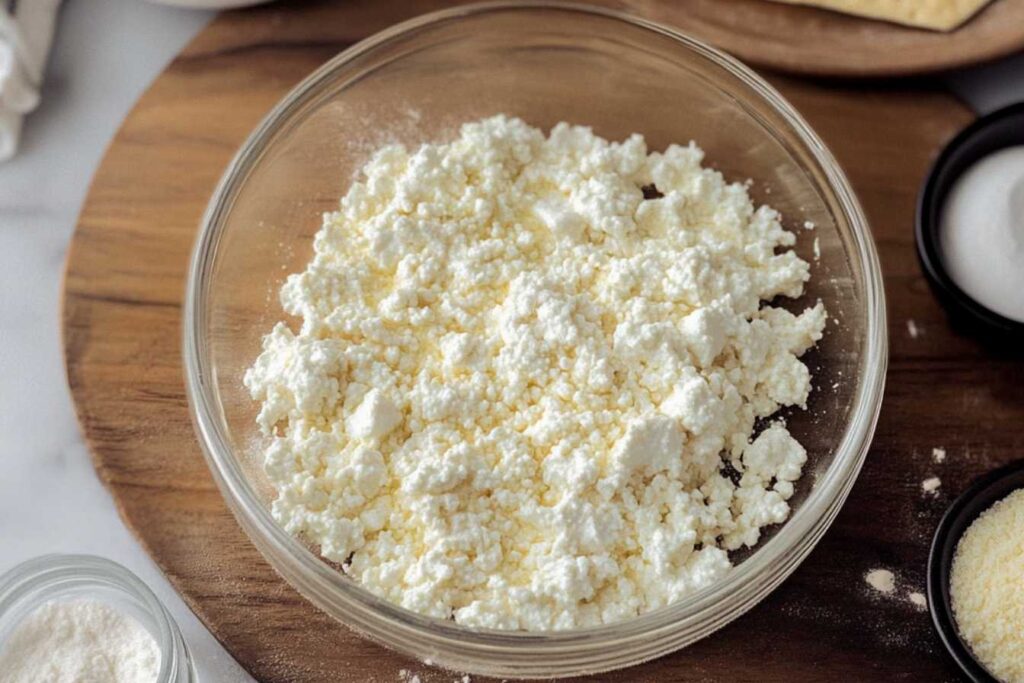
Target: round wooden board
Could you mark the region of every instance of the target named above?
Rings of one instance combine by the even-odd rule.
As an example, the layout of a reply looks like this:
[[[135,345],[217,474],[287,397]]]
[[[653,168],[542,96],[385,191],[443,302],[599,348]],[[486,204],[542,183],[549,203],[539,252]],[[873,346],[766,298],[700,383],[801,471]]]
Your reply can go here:
[[[180,364],[180,317],[186,267],[197,226],[212,189],[232,154],[261,116],[304,75],[349,44],[393,22],[439,7],[439,1],[413,0],[398,4],[356,0],[344,3],[282,3],[220,16],[184,50],[141,98],[120,129],[96,175],[68,255],[63,316],[67,373],[81,423],[98,471],[128,525],[195,612],[227,648],[258,680],[279,682],[396,681],[401,668],[417,673],[426,683],[454,678],[358,638],[311,606],[272,571],[238,527],[213,484],[192,431]],[[862,574],[876,565],[897,570],[900,591],[922,590],[929,535],[947,497],[924,498],[917,492],[933,446],[945,446],[951,454],[942,471],[943,491],[955,492],[977,473],[1016,455],[1024,416],[1018,389],[1024,378],[1020,362],[987,356],[973,340],[954,333],[923,282],[914,254],[911,225],[916,188],[937,148],[972,118],[968,110],[944,93],[845,90],[774,79],[823,135],[848,171],[873,223],[886,275],[892,325],[892,359],[887,403],[868,464],[836,524],[794,576],[755,610],[715,635],[673,656],[599,680],[736,680],[951,678],[952,672],[926,617],[899,596],[882,601],[865,590]],[[925,334],[914,340],[905,333],[906,319],[913,318]],[[970,424],[969,436],[956,426]]]
[[[763,0],[620,0],[620,5],[631,7],[642,14],[677,27],[730,52],[755,65],[791,73],[818,76],[873,77],[906,75],[940,71],[990,61],[1024,49],[1024,0],[996,0],[958,29],[948,33],[930,31],[851,16],[813,7],[789,5]]]

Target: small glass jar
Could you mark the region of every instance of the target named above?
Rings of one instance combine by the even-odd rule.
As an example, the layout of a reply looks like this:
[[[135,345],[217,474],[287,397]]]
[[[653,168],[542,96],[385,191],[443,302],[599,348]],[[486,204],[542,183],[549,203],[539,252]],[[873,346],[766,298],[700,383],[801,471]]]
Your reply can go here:
[[[194,683],[198,681],[189,651],[176,622],[156,596],[137,576],[121,565],[100,557],[88,555],[45,555],[24,562],[0,577],[0,650],[21,621],[45,603],[56,600],[92,599],[100,601],[137,620],[154,637],[161,654],[161,663],[156,683]]]

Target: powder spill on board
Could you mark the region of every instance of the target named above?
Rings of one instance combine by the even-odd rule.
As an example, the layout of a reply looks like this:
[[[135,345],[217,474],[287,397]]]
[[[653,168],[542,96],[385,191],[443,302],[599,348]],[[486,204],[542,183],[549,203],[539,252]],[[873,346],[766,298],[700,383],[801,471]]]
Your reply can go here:
[[[877,568],[869,571],[864,576],[864,580],[875,595],[890,598],[894,598],[902,595],[902,599],[919,611],[927,609],[927,599],[921,591],[898,589],[902,582],[893,571]]]
[[[407,669],[401,669],[398,674],[398,680],[402,683],[426,683],[419,674],[413,672]],[[466,674],[456,675],[454,679],[450,679],[452,683],[472,683],[472,679],[470,675]]]
[[[1001,150],[981,159],[965,171],[952,187],[942,210],[940,226],[940,246],[947,272],[956,284],[969,296],[990,310],[1018,322],[1024,322],[1024,145]]]
[[[797,314],[760,302],[802,295],[811,267],[791,249],[798,240],[772,208],[754,205],[743,183],[730,183],[706,165],[695,143],[649,154],[641,135],[613,144],[585,128],[559,123],[548,136],[517,119],[499,116],[464,125],[456,141],[413,149],[390,145],[378,151],[314,240],[315,258],[281,288],[284,309],[304,321],[297,332],[281,322],[265,337],[263,353],[246,375],[246,385],[262,406],[258,421],[268,439],[263,466],[278,494],[272,513],[285,530],[310,540],[365,588],[408,609],[473,627],[550,630],[609,623],[655,609],[708,585],[731,570],[728,552],[756,545],[765,527],[785,521],[807,454],[781,421],[755,432],[755,424],[785,406],[806,406],[812,377],[799,358],[821,338],[828,317],[820,302]],[[736,482],[722,474],[723,457],[740,476]]]

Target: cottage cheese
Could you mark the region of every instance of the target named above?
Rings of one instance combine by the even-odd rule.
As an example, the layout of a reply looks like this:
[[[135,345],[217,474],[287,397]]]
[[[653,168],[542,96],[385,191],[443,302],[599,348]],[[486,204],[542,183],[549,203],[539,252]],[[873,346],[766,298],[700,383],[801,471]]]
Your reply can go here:
[[[613,144],[584,128],[559,123],[548,136],[517,119],[499,116],[465,125],[451,143],[385,147],[375,154],[315,238],[315,255],[304,272],[289,277],[280,295],[285,311],[302,322],[297,331],[279,322],[244,381],[261,408],[257,421],[268,439],[264,468],[278,492],[272,514],[288,531],[309,541],[365,588],[410,610],[474,627],[539,630],[564,629],[614,622],[666,605],[724,577],[732,566],[727,552],[757,543],[765,526],[783,522],[807,453],[778,421],[754,436],[754,422],[790,405],[805,405],[811,374],[798,358],[821,338],[827,315],[820,303],[797,315],[761,302],[801,295],[810,269],[790,248],[796,241],[772,208],[754,206],[745,188],[702,166],[703,152],[692,143],[649,154],[641,135]]]
[[[995,679],[1009,683],[1024,683],[1024,595],[1021,590],[1021,578],[1024,573],[1024,489],[1017,489],[981,513],[971,524],[959,539],[954,555],[950,575],[950,599],[958,631],[975,655]]]

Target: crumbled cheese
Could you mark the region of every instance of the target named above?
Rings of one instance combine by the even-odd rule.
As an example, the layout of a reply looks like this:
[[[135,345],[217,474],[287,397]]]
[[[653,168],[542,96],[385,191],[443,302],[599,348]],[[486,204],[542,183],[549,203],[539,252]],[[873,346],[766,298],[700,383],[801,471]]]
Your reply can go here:
[[[890,594],[894,592],[895,588],[895,575],[891,571],[884,569],[875,569],[866,573],[864,578],[867,584],[876,591],[885,594]]]
[[[950,578],[951,601],[958,629],[976,655],[997,678],[1010,682],[1024,681],[1024,593],[1021,589],[1021,578],[1024,574],[1024,488],[1013,492],[981,514],[971,525],[959,540],[953,561]]]
[[[564,629],[614,622],[671,603],[722,578],[732,566],[727,552],[757,543],[764,527],[784,521],[807,454],[781,423],[754,434],[754,424],[785,406],[806,405],[811,373],[798,358],[821,338],[827,315],[821,303],[797,314],[761,302],[802,295],[810,267],[791,250],[796,239],[772,208],[754,206],[744,186],[702,166],[703,152],[693,144],[649,154],[642,136],[611,144],[585,128],[559,124],[546,136],[516,119],[498,117],[464,125],[455,141],[410,150],[390,145],[374,156],[315,238],[315,256],[304,272],[289,277],[281,293],[285,311],[303,320],[298,332],[278,323],[244,381],[261,408],[257,421],[268,439],[264,469],[278,492],[272,513],[288,532],[305,537],[368,590],[410,610],[474,627],[541,630]],[[722,472],[727,462],[737,481]]]
[[[924,493],[930,495],[937,495],[937,492],[941,485],[941,479],[938,477],[930,477],[922,481],[921,488]]]
[[[932,458],[935,463],[940,464],[944,462],[947,454],[944,448],[932,448]]]

